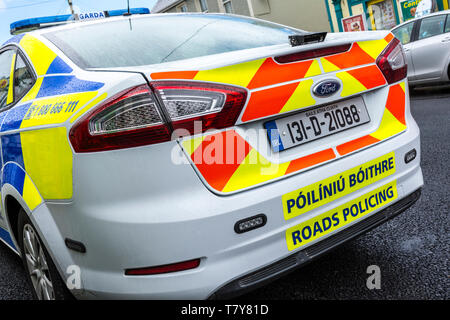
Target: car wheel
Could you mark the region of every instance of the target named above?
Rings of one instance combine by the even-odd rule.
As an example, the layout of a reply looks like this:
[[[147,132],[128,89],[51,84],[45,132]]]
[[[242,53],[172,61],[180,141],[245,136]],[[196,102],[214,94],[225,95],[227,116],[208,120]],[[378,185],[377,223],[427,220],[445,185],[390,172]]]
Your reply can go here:
[[[40,300],[65,300],[73,298],[60,276],[53,262],[35,228],[23,209],[20,208],[18,220],[18,243],[21,249],[24,268],[26,272],[27,279],[32,290],[34,298]]]

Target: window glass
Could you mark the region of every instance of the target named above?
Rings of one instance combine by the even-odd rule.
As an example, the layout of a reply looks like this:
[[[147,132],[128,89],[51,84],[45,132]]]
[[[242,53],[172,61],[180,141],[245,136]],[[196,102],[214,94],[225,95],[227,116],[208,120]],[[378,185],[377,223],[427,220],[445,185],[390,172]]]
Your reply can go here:
[[[448,32],[450,32],[450,15],[447,15],[447,20],[445,30],[446,34]]]
[[[8,101],[8,97],[11,71],[12,61],[14,54],[14,50],[8,50],[0,53],[0,111],[9,103],[13,101]]]
[[[407,24],[402,26],[392,31],[395,36],[400,40],[403,45],[410,43],[411,39],[412,32],[414,24],[415,23],[409,23]]]
[[[181,13],[182,12],[185,13],[183,12],[188,12],[187,6],[183,4],[183,5],[179,7]]]
[[[438,15],[433,17],[425,18],[422,20],[419,32],[419,40],[427,38],[438,35],[443,33],[446,17],[445,15]]]
[[[34,78],[31,72],[26,64],[19,54],[17,57],[15,70],[14,77],[14,95],[16,100],[19,99],[30,89],[34,82]]]
[[[207,12],[208,10],[207,1],[205,0],[199,0],[200,6],[202,12]]]
[[[70,59],[84,68],[108,68],[149,65],[234,51],[281,44],[289,44],[289,35],[305,33],[303,31],[278,25],[268,22],[245,17],[207,14],[191,14],[189,15],[166,15],[131,18],[131,27],[128,19],[90,24],[79,23],[76,27],[50,32],[45,36],[63,51]]]
[[[223,3],[225,10],[226,13],[233,13],[232,5],[231,0],[224,0]]]

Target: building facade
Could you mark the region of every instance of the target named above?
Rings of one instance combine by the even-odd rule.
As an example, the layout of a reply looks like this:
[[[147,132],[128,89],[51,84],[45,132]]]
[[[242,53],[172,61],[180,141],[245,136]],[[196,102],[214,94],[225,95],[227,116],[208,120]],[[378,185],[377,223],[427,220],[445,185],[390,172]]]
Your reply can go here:
[[[413,19],[416,14],[416,10],[421,6],[430,5],[432,12],[446,10],[450,7],[450,0],[329,0],[324,0],[326,5],[330,23],[330,27],[333,32],[345,31],[368,30],[377,30],[390,29],[396,25],[408,20]],[[420,5],[421,1],[425,2]]]
[[[159,0],[152,10],[153,13],[172,12],[209,12],[232,13],[254,17],[310,31],[331,31],[331,26],[326,4],[323,0]]]

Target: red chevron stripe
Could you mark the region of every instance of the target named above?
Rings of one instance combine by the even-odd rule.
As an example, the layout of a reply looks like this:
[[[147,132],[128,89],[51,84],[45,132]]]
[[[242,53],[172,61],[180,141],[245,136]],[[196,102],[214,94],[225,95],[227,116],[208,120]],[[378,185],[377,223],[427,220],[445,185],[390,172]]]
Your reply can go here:
[[[348,71],[347,72],[359,81],[363,85],[368,89],[374,88],[386,84],[386,81],[383,75],[379,69],[376,65],[372,65],[365,67],[359,68]]]
[[[223,190],[227,183],[239,166],[244,160],[252,148],[244,139],[233,130],[230,130],[207,136],[192,154],[190,159],[195,163],[198,170],[211,187],[219,191]],[[200,158],[202,163],[196,163]]]
[[[386,107],[394,116],[395,118],[403,124],[406,125],[405,114],[405,93],[402,88],[399,84],[390,87],[387,100]]]
[[[272,88],[251,93],[250,99],[242,117],[242,121],[248,121],[267,116],[278,114],[282,109],[297,88],[299,84],[298,82],[290,84]]]
[[[350,51],[343,53],[338,54],[324,58],[339,68],[344,69],[360,65],[369,64],[374,62],[374,59],[363,50],[360,47],[357,43],[354,43]]]
[[[380,141],[379,140],[369,135],[356,139],[343,144],[336,147],[336,148],[340,155],[345,155],[354,151],[365,147],[375,143]]]
[[[247,87],[247,88],[252,89],[276,84],[304,78],[314,60],[304,61],[294,63],[284,64],[279,64],[275,62],[272,58],[268,58],[261,66]]]
[[[168,72],[159,72],[153,73],[151,74],[151,78],[155,80],[166,79],[185,79],[190,80],[194,78],[198,72],[199,71],[172,71]]]
[[[315,165],[335,158],[335,154],[333,150],[331,149],[327,149],[298,159],[292,160],[289,165],[286,172],[285,173],[286,175],[290,173],[298,171],[305,168],[310,167]]]
[[[390,33],[383,39],[385,40],[389,43],[394,39],[394,35],[391,33]]]

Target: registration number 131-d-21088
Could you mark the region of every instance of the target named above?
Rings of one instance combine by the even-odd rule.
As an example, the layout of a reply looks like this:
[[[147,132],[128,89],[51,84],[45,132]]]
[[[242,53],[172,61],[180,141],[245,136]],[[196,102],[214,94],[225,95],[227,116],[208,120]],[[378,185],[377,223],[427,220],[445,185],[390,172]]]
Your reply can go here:
[[[336,104],[316,108],[299,114],[268,122],[265,124],[273,150],[280,151],[302,144],[357,126],[369,122],[370,120],[367,110],[361,97],[356,98],[340,102]]]

